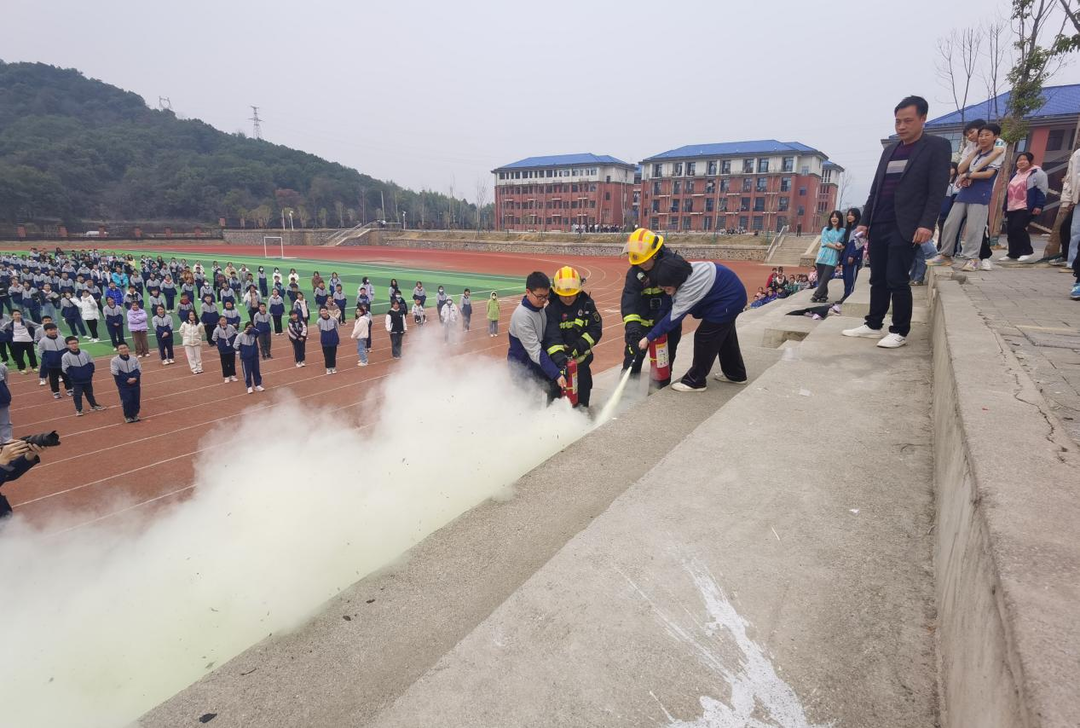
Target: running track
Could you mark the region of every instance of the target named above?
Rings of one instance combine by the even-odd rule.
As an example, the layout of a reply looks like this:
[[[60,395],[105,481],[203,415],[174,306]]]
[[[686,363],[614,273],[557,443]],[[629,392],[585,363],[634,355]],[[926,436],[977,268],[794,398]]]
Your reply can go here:
[[[191,375],[181,348],[175,365],[162,368],[155,352],[143,360],[142,422],[124,424],[116,389],[108,373],[108,357],[98,358],[95,379],[97,398],[110,409],[76,418],[70,397],[54,401],[48,387],[39,387],[36,372],[22,377],[12,368],[8,377],[13,399],[10,412],[17,436],[53,430],[61,432],[63,446],[45,452],[39,465],[3,490],[19,515],[52,531],[81,526],[134,510],[153,511],[191,494],[195,455],[227,445],[206,439],[209,430],[247,416],[266,417],[268,430],[284,438],[288,426],[272,418],[283,389],[305,405],[327,408],[354,422],[373,387],[395,371],[381,317],[377,317],[369,367],[356,367],[357,356],[346,326],[338,356],[339,374],[326,376],[317,340],[308,344],[308,367],[296,369],[287,336],[273,337],[274,359],[262,362],[265,392],[248,395],[242,381],[223,385],[216,349],[203,346],[204,375]],[[595,349],[594,371],[600,372],[621,362],[623,337],[619,301],[626,268],[622,258],[574,257],[567,261],[547,256],[376,248],[294,248],[296,257],[374,263],[521,276],[538,269],[551,273],[565,263],[577,266],[604,319],[604,337]],[[505,358],[508,317],[521,298],[510,294],[501,298],[500,337],[487,336],[484,299],[474,304],[473,329],[451,350],[455,356]],[[188,260],[226,261],[229,255],[262,255],[262,246],[180,245],[168,249],[186,252]],[[741,261],[729,263],[750,291],[764,283],[769,266]],[[407,335],[403,355],[410,356]]]

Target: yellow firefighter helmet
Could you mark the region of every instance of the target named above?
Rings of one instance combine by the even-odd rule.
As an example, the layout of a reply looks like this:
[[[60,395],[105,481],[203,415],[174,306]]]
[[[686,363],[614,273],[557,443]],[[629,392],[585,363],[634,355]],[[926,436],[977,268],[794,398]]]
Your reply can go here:
[[[628,253],[630,265],[639,265],[652,258],[663,245],[664,237],[644,228],[637,228],[629,237],[623,249],[623,253]]]
[[[573,268],[569,266],[564,266],[557,271],[554,276],[552,288],[557,295],[564,296],[572,296],[578,294],[581,290],[582,281],[578,272]]]

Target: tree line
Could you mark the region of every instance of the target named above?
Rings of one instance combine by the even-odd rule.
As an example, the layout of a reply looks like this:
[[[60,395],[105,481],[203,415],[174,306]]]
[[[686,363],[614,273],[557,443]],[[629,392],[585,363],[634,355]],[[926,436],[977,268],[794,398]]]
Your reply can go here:
[[[57,222],[71,225],[83,222],[186,220],[214,225],[223,217],[230,226],[260,227],[279,226],[283,217],[296,227],[343,227],[376,220],[401,221],[403,212],[409,227],[475,227],[491,219],[490,206],[473,204],[456,196],[428,190],[416,192],[298,150],[237,134],[224,133],[199,120],[178,118],[170,109],[150,109],[141,96],[81,75],[79,71],[35,63],[0,63],[0,223]]]

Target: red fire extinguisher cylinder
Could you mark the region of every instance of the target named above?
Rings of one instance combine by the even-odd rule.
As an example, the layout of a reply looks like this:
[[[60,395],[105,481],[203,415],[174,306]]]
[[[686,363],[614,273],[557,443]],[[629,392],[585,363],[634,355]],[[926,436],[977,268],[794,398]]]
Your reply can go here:
[[[658,337],[650,343],[649,347],[650,367],[650,375],[652,380],[656,382],[661,382],[670,380],[671,376],[671,371],[668,347],[668,336],[665,334]]]
[[[572,406],[577,406],[579,399],[577,369],[577,362],[570,358],[565,369],[565,375],[566,385],[563,389],[563,394],[569,401]]]

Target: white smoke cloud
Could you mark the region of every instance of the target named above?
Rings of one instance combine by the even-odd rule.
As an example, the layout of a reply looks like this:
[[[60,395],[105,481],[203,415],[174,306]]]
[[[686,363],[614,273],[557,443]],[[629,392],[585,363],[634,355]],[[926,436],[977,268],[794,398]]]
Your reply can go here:
[[[229,446],[209,450],[196,462],[196,487],[190,499],[149,521],[116,518],[56,536],[15,519],[0,529],[0,608],[4,634],[0,670],[0,702],[5,726],[78,728],[123,725],[271,633],[294,629],[341,589],[397,559],[403,552],[466,510],[491,497],[506,497],[510,483],[588,431],[589,420],[562,401],[547,409],[509,382],[505,363],[480,356],[450,358],[438,327],[419,340],[409,333],[404,360],[362,406],[336,412],[305,407],[296,402],[241,418],[240,426],[208,433],[210,441],[229,440]]]

